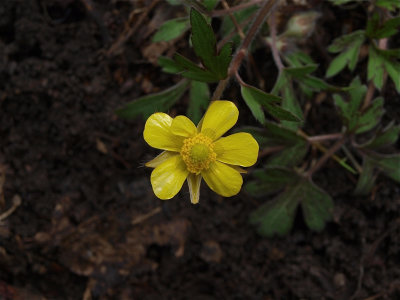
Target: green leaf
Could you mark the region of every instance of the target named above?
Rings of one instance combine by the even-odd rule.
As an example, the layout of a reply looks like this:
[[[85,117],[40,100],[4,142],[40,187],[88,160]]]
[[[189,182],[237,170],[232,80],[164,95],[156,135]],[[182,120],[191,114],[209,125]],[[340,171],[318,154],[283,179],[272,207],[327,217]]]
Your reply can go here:
[[[261,144],[264,146],[274,146],[287,145],[291,146],[296,144],[300,142],[307,141],[303,137],[297,134],[295,130],[293,130],[286,128],[281,125],[275,123],[269,122],[265,123],[266,130],[262,131],[264,137],[266,142]]]
[[[334,206],[332,199],[326,192],[318,187],[310,181],[304,179],[302,186],[302,195],[304,195],[301,203],[303,215],[306,223],[308,227],[312,230],[320,232],[325,227],[325,223],[331,220]]]
[[[214,68],[213,67],[213,59],[216,55],[216,39],[213,31],[211,27],[202,15],[194,9],[192,8],[190,12],[190,21],[192,28],[192,43],[197,56],[201,59],[204,66],[210,69]]]
[[[282,236],[288,234],[292,227],[296,211],[299,203],[296,197],[298,191],[300,188],[297,184],[294,188],[289,188],[287,189],[273,200],[264,204],[251,214],[249,219],[250,223],[257,226],[257,232],[261,235],[271,237],[275,235]]]
[[[363,165],[362,167],[362,171],[357,182],[356,189],[355,187],[354,194],[357,195],[365,195],[369,194],[373,187],[376,179],[376,175],[374,175],[374,166],[372,162],[367,158],[369,157],[364,157]]]
[[[183,76],[195,80],[211,83],[227,78],[227,72],[231,59],[232,48],[230,43],[224,45],[218,55],[216,45],[216,39],[213,30],[204,17],[198,12],[192,8],[190,12],[190,23],[192,27],[192,35],[191,40],[196,54],[200,59],[204,67],[203,69],[194,63],[180,55],[175,55],[174,58],[177,63],[187,70],[181,74]]]
[[[372,150],[376,150],[393,145],[397,140],[399,138],[400,132],[400,126],[394,126],[394,121],[393,121],[385,128],[384,129],[380,128],[375,134],[375,136],[369,141],[360,147]]]
[[[348,54],[347,52],[343,52],[337,56],[332,60],[327,69],[325,76],[326,77],[328,78],[333,76],[337,74],[342,70],[344,69],[349,60]]]
[[[182,4],[182,1],[180,0],[167,0],[167,1],[169,4],[174,6]]]
[[[255,99],[253,94],[251,90],[252,89],[246,86],[242,85],[241,86],[241,94],[245,102],[249,108],[253,115],[256,120],[263,124],[265,123],[265,117],[264,112],[261,106]]]
[[[304,158],[307,153],[309,145],[307,141],[303,137],[298,135],[295,131],[270,122],[265,123],[266,130],[264,132],[264,139],[262,143],[259,143],[264,147],[276,147],[282,146],[282,150],[279,151],[270,157],[267,162],[267,166],[280,166],[291,167],[295,166],[301,162]]]
[[[183,56],[177,53],[174,55],[174,59],[178,65],[187,70],[183,72],[182,71],[181,75],[187,78],[199,81],[210,83],[219,81],[218,77],[214,74],[208,70],[203,69],[195,64],[194,63]]]
[[[371,160],[372,156],[375,163],[377,167],[379,167],[386,176],[399,183],[400,183],[400,154],[384,155],[373,154],[375,155],[373,156],[369,155]]]
[[[295,78],[300,78],[313,72],[317,69],[318,65],[317,64],[313,64],[311,65],[307,65],[299,67],[290,67],[284,68],[284,72],[294,77]]]
[[[185,70],[184,68],[173,60],[167,57],[161,56],[158,59],[158,64],[162,67],[162,71],[168,73],[176,74],[181,72]]]
[[[210,93],[208,85],[205,83],[197,81],[191,81],[190,90],[190,101],[187,113],[190,119],[196,124],[199,122],[204,112],[208,106],[210,97]]]
[[[396,8],[400,8],[400,2],[397,0],[377,0],[375,3],[375,5],[385,8],[391,11],[395,10]]]
[[[270,237],[277,235],[281,236],[286,234],[291,230],[297,207],[301,203],[304,218],[307,225],[311,230],[320,231],[324,228],[326,222],[332,219],[333,205],[331,197],[325,192],[316,186],[310,181],[304,178],[298,176],[296,182],[290,181],[285,190],[273,200],[266,203],[261,206],[250,215],[250,223],[257,226],[257,230],[259,234]]]
[[[369,193],[374,185],[377,174],[376,171],[381,171],[385,175],[395,181],[400,183],[400,154],[385,155],[372,152],[367,152],[364,156],[363,167],[363,171],[360,176],[354,193],[358,195],[364,195]]]
[[[359,43],[361,40],[361,44],[365,39],[365,31],[363,30],[358,30],[349,34],[341,36],[335,39],[332,44],[328,47],[328,51],[334,53],[338,53],[349,48],[350,47],[355,43]]]
[[[400,63],[398,62],[385,60],[384,63],[385,68],[388,73],[390,77],[393,81],[395,85],[397,92],[400,93]]]
[[[186,69],[190,71],[197,72],[203,72],[207,70],[205,70],[194,63],[185,57],[181,55],[178,53],[177,52],[174,56],[174,59],[178,65],[182,66],[181,67]]]
[[[276,105],[282,99],[272,94],[269,94],[252,86],[241,84],[241,92],[243,97],[245,101],[248,105],[256,119],[259,118],[258,120],[263,123],[265,119],[262,118],[261,114],[262,110],[258,105],[262,106],[274,117],[280,120],[286,120],[296,122],[300,121],[295,115],[288,111]]]
[[[379,53],[374,46],[370,46],[369,49],[369,56],[368,65],[367,76],[368,80],[372,80],[375,85],[379,90],[381,89],[383,85],[384,69],[384,60],[383,56],[379,54]]]
[[[153,42],[168,41],[169,41],[178,37],[184,33],[189,27],[189,23],[187,18],[175,18],[177,19],[173,19],[169,20],[162,24],[158,31],[155,34],[152,39]]]
[[[398,28],[400,25],[400,17],[396,17],[386,21],[385,23],[380,26],[378,26],[370,30],[372,31],[368,33],[370,38],[379,39],[386,38],[394,35],[399,32]]]
[[[245,189],[249,194],[256,197],[268,195],[273,194],[283,189],[286,185],[294,183],[297,179],[298,175],[292,170],[285,168],[279,167],[266,167],[263,169],[258,169],[253,171],[252,174],[255,179],[246,184]]]
[[[221,48],[220,53],[214,60],[213,71],[217,74],[218,78],[223,79],[227,77],[228,68],[232,58],[231,54],[232,52],[232,43],[227,43]]]
[[[165,111],[169,109],[176,101],[178,101],[185,91],[187,87],[189,82],[186,80],[182,80],[175,85],[166,90],[159,93],[151,94],[137,99],[126,104],[122,107],[116,110],[116,114],[120,117],[126,119],[133,119],[141,114],[145,118],[149,117],[152,113],[159,111]]]
[[[334,40],[334,42],[329,46],[328,50],[333,53],[342,52],[332,60],[326,72],[325,77],[331,77],[335,75],[345,68],[346,64],[352,72],[356,65],[361,45],[362,45],[365,39],[365,32],[362,30],[358,30],[348,35],[342,36]]]
[[[302,78],[299,79],[299,82],[303,84],[316,91],[327,90],[338,90],[339,88],[333,86],[328,84],[324,81],[322,79],[309,75],[307,75]]]
[[[287,85],[283,87],[282,91],[283,99],[282,103],[282,107],[291,113],[298,118],[298,122],[300,120],[302,121],[300,123],[286,122],[282,123],[287,127],[292,129],[296,129],[302,125],[303,117],[303,113],[301,107],[297,98],[293,90],[292,84],[287,84]],[[291,121],[293,120],[289,120],[287,121]]]
[[[384,101],[382,97],[378,97],[373,101],[371,105],[364,113],[359,116],[357,124],[357,128],[355,132],[357,134],[365,132],[372,129],[373,128],[378,125],[384,113],[384,107],[383,109]]]
[[[203,5],[208,11],[212,11],[218,3],[219,0],[203,0]]]
[[[348,131],[357,133],[358,134],[370,130],[378,124],[384,112],[383,105],[383,98],[376,98],[368,108],[366,111],[361,112],[361,108],[367,89],[365,85],[362,85],[358,77],[356,77],[352,82],[348,91],[350,95],[350,101],[346,102],[341,96],[334,94],[333,96],[335,104],[339,110],[339,112]]]
[[[280,166],[293,167],[297,165],[302,162],[304,158],[308,151],[308,144],[305,140],[301,141],[299,139],[299,142],[289,147],[287,147],[280,151],[275,155],[272,156],[267,162],[266,166]]]

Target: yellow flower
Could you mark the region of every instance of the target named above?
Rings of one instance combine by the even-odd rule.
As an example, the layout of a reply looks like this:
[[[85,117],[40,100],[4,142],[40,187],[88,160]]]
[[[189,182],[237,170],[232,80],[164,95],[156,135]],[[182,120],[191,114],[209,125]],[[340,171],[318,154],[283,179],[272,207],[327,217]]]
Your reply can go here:
[[[195,205],[199,200],[201,178],[203,178],[209,187],[218,194],[227,197],[235,195],[240,191],[243,181],[240,173],[245,171],[238,166],[247,167],[255,164],[258,156],[259,146],[255,139],[248,133],[237,133],[224,137],[220,137],[235,125],[238,119],[239,111],[233,102],[227,101],[214,101],[210,105],[203,118],[196,127],[191,120],[184,116],[171,117],[164,113],[153,113],[146,122],[143,135],[146,142],[151,146],[165,151],[145,165],[154,168],[151,175],[151,182],[154,193],[159,198],[164,200],[173,198],[178,192],[187,178],[191,201]]]

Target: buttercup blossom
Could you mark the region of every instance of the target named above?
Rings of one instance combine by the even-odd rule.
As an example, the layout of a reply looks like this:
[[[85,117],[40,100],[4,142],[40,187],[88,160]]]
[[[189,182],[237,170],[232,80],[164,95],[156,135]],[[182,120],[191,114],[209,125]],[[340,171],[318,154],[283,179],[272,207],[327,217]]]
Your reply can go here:
[[[255,139],[248,133],[237,133],[224,137],[220,137],[235,125],[238,119],[239,111],[233,102],[227,101],[214,101],[210,105],[203,118],[196,127],[190,119],[181,115],[173,118],[166,114],[158,112],[151,115],[146,122],[143,135],[146,142],[153,147],[165,151],[145,165],[154,168],[151,175],[151,182],[154,193],[159,198],[164,200],[173,198],[178,192],[187,178],[192,204],[198,203],[200,194],[200,185],[202,178],[213,191],[222,196],[229,197],[235,195],[240,191],[243,181],[241,173],[246,172],[238,166],[248,167],[256,163],[259,147]]]

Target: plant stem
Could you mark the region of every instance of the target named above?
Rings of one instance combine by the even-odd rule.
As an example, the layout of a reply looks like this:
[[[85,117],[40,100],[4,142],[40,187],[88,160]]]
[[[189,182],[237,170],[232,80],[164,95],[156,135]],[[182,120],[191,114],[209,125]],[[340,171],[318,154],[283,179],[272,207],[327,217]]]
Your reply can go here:
[[[305,138],[311,143],[313,143],[327,140],[338,139],[342,137],[343,135],[343,133],[334,133],[332,134],[320,135],[308,137]]]
[[[228,8],[221,10],[216,10],[211,13],[211,16],[214,17],[218,17],[233,13],[234,12],[250,7],[259,3],[263,1],[264,0],[254,0],[246,3],[240,4],[236,6],[229,8]]]
[[[284,67],[280,57],[279,52],[276,45],[277,39],[276,19],[275,12],[273,12],[269,20],[271,39],[271,48],[274,61],[278,69],[280,74]]]
[[[228,78],[220,81],[213,95],[212,100],[220,99],[226,87],[231,76],[234,75],[239,68],[243,59],[244,59],[247,54],[248,49],[256,34],[265,20],[267,18],[278,1],[279,0],[268,0],[260,9],[255,19],[241,44],[237,50],[230,64],[228,74]]]
[[[314,173],[319,170],[332,155],[341,148],[343,144],[347,141],[347,136],[343,135],[341,139],[336,142],[331,148],[327,150],[324,154],[311,169],[307,172],[306,176],[307,178],[311,178]]]

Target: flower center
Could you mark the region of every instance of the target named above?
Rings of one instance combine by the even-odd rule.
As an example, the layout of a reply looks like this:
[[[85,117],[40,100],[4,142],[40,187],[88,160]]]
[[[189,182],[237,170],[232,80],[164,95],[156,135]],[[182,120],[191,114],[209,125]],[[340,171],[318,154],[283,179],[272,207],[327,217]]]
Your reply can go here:
[[[200,133],[194,137],[185,139],[182,147],[180,153],[186,165],[188,170],[192,173],[199,174],[201,171],[209,168],[210,163],[216,160],[216,154],[213,150],[212,140]]]

